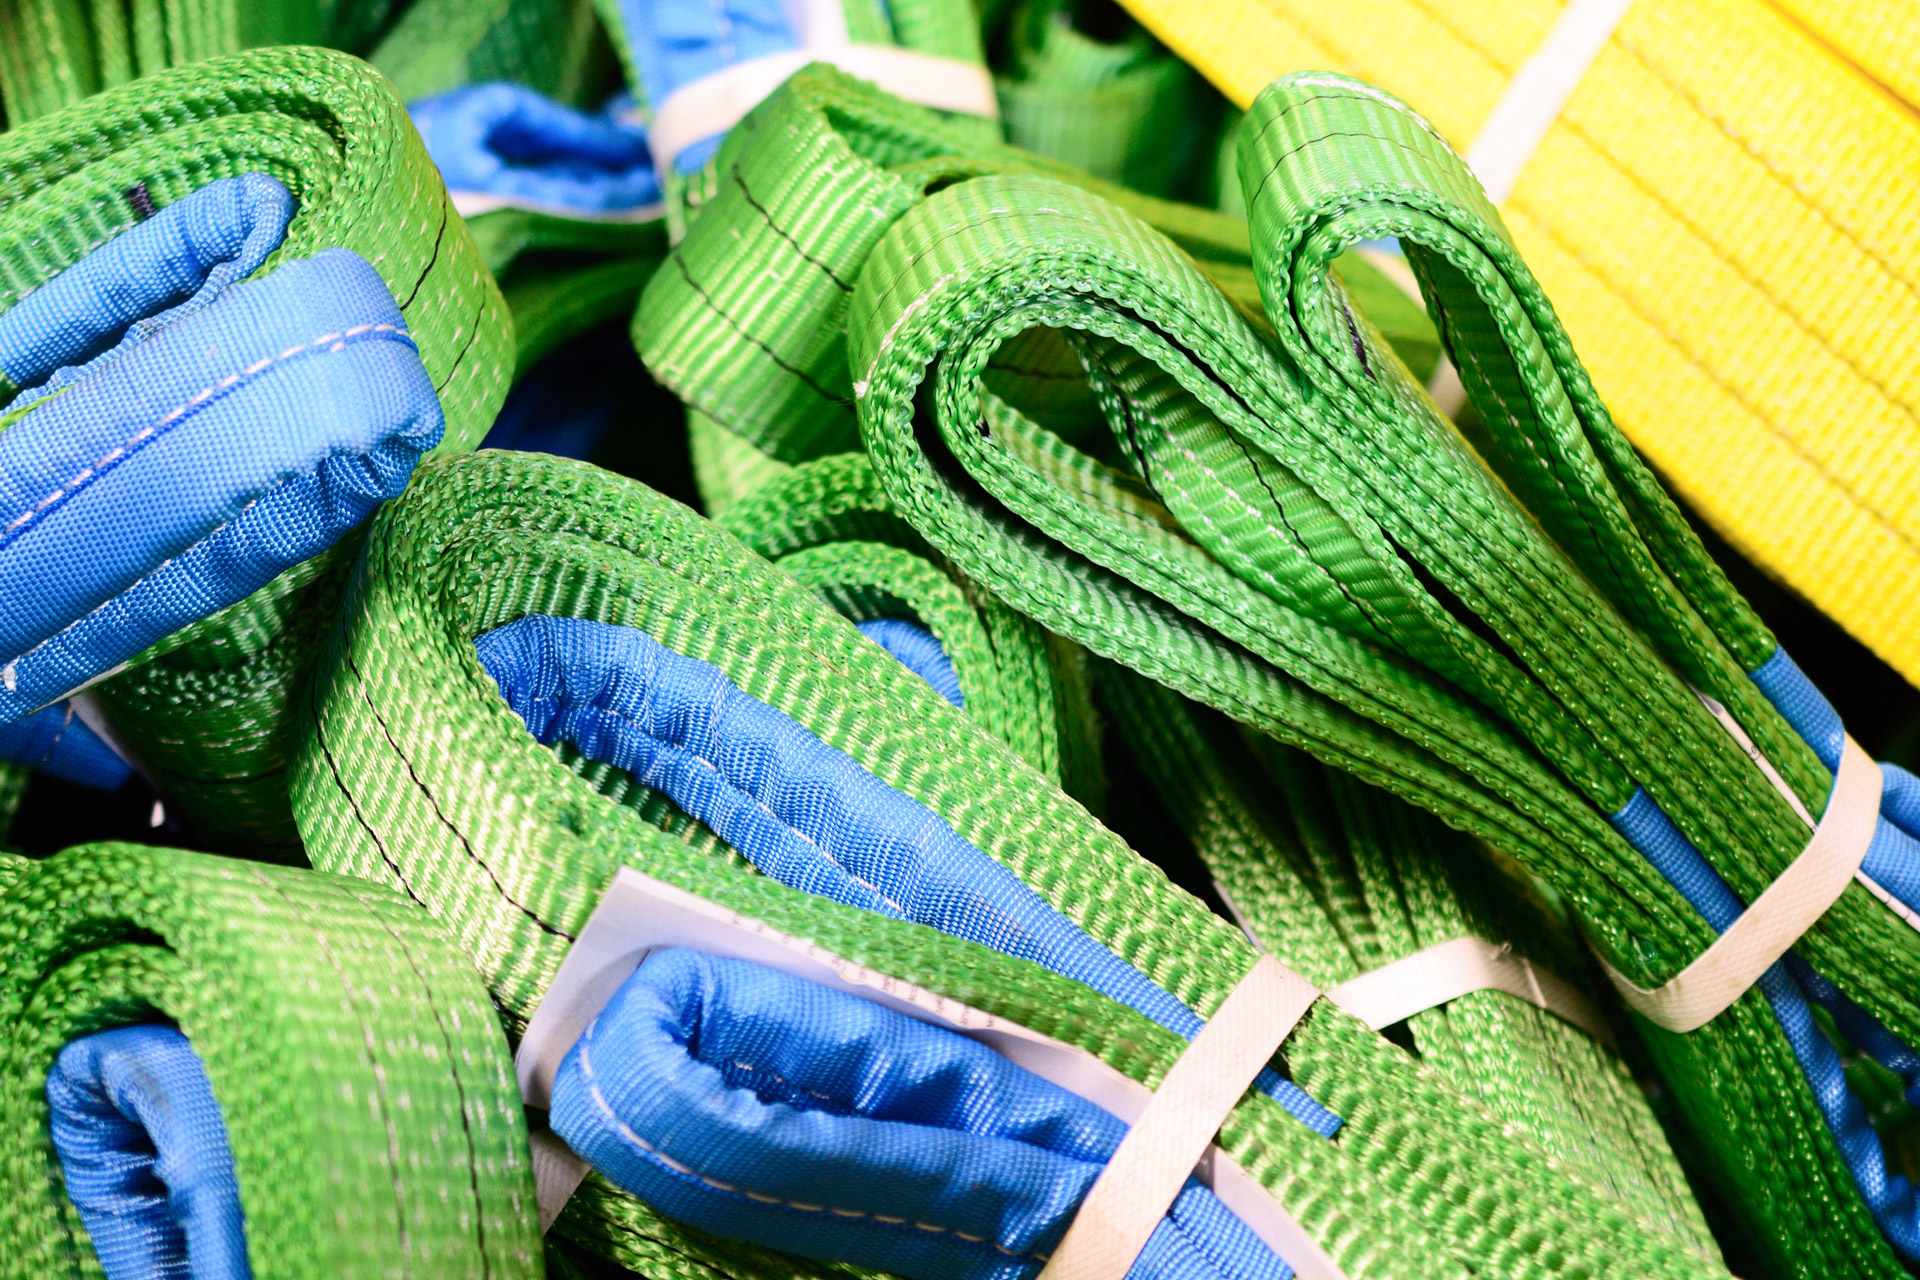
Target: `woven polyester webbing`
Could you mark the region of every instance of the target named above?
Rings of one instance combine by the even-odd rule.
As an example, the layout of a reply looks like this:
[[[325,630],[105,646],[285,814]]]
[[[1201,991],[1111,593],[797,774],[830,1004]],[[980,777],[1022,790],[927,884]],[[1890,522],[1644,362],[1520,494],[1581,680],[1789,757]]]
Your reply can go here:
[[[975,581],[1060,633],[1434,811],[1543,873],[1579,907],[1587,933],[1634,982],[1653,987],[1705,947],[1714,930],[1610,821],[1636,803],[1662,812],[1740,900],[1754,899],[1806,842],[1800,821],[1695,694],[1716,698],[1816,812],[1831,777],[1750,678],[1778,649],[1609,420],[1542,292],[1468,172],[1429,125],[1384,93],[1343,77],[1305,72],[1276,82],[1251,110],[1239,143],[1264,317],[1254,316],[1169,237],[1087,190],[1031,177],[991,176],[952,184],[875,231],[847,308],[847,349],[863,437],[895,508]],[[1851,1120],[1821,1110],[1767,998],[1754,991],[1712,1027],[1656,1047],[1764,1249],[1807,1273],[1897,1268],[1831,1128]],[[1445,422],[1340,289],[1328,263],[1350,244],[1387,235],[1406,244],[1444,338],[1488,426],[1473,448]],[[1802,940],[1801,956],[1908,1043],[1920,1029],[1910,978],[1920,942],[1897,917],[1856,887]],[[996,355],[1039,334],[1061,334],[1103,410],[1112,445],[1075,449],[995,373]]]
[[[1179,891],[1051,784],[797,583],[675,503],[590,467],[530,456],[484,454],[426,464],[406,494],[376,516],[308,709],[292,787],[304,838],[317,865],[391,882],[429,907],[469,949],[510,1020],[528,1016],[616,866],[629,865],[846,957],[1091,1050],[1136,1079],[1154,1082],[1186,1042],[1123,1004],[1033,965],[906,921],[800,893],[743,869],[736,854],[629,776],[581,765],[541,746],[499,695],[473,639],[534,613],[635,627],[677,654],[713,665],[725,678],[923,806],[1101,944],[1204,1017],[1253,961],[1239,932]],[[1323,1003],[1289,1040],[1287,1051],[1326,1063],[1315,1097],[1345,1120],[1333,1142],[1285,1115],[1264,1092],[1244,1097],[1220,1137],[1351,1276],[1563,1275],[1620,1261],[1659,1276],[1722,1274],[1683,1240],[1638,1221],[1585,1176],[1563,1169],[1392,1045]],[[590,1177],[554,1229],[642,1271],[686,1252],[739,1275],[775,1275],[792,1262],[692,1236]],[[1490,1220],[1449,1191],[1460,1159],[1504,1212]]]
[[[397,302],[446,413],[441,451],[469,450],[491,424],[512,370],[512,340],[504,306],[401,104],[383,78],[352,57],[317,49],[275,47],[174,69],[106,92],[0,136],[0,307],[7,306],[143,216],[142,202],[163,207],[215,179],[259,171],[283,182],[298,205],[284,240],[260,272],[338,245],[373,263]],[[208,843],[261,855],[291,856],[294,834],[285,796],[285,718],[290,689],[308,668],[320,626],[336,603],[344,558],[332,553],[298,566],[261,591],[164,641],[98,693],[110,720],[177,810]]]
[[[1920,397],[1903,341],[1920,317],[1920,250],[1906,233],[1920,198],[1909,156],[1920,139],[1913,3],[1854,4],[1829,0],[1688,0],[1632,5],[1582,76],[1501,208],[1507,225],[1557,307],[1623,430],[1673,484],[1744,553],[1785,580],[1911,678],[1920,675],[1920,548],[1913,451]],[[1472,145],[1517,72],[1541,49],[1566,6],[1547,0],[1485,0],[1446,8],[1395,0],[1336,10],[1307,0],[1243,0],[1195,6],[1176,0],[1126,0],[1127,7],[1238,103],[1249,103],[1277,70],[1316,67],[1359,74],[1411,102],[1459,149]]]
[[[204,1065],[224,1121],[239,1189],[248,1257],[253,1275],[389,1276],[402,1264],[450,1274],[529,1279],[542,1274],[524,1116],[500,1024],[468,961],[426,914],[387,887],[308,871],[133,845],[92,845],[34,863],[9,859],[0,878],[0,1121],[8,1138],[0,1147],[0,1274],[22,1277],[99,1275],[98,1264],[65,1191],[49,1135],[48,1072],[61,1048],[74,1038],[133,1023],[173,1023]]]

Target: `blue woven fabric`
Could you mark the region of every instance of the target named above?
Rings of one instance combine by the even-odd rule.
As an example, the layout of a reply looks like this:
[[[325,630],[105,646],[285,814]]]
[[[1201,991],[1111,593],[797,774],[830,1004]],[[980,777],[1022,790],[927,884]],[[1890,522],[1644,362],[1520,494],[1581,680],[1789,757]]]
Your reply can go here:
[[[185,1036],[169,1026],[147,1025],[116,1029],[72,1041],[58,1055],[46,1083],[52,1138],[66,1189],[109,1280],[247,1280],[251,1276],[237,1182],[223,1118],[202,1065]]]
[[[325,549],[403,487],[419,457],[439,439],[444,425],[437,395],[379,274],[356,254],[335,248],[236,286],[72,381],[0,432],[0,638],[0,723],[36,711],[171,632],[251,592],[285,569]]]
[[[816,1258],[854,1263],[916,1280],[1022,1280],[1038,1272],[1127,1128],[1115,1117],[967,1039],[863,1000],[743,961],[672,949],[650,954],[567,1055],[555,1079],[551,1119],[555,1132],[603,1174],[666,1214],[718,1234]],[[1129,1273],[1135,1280],[1285,1280],[1292,1271],[1202,1185],[1191,1179]]]
[[[478,656],[509,704],[543,745],[569,741],[588,757],[621,767],[705,824],[764,873],[790,887],[937,928],[1073,978],[1190,1039],[1204,1024],[1190,1009],[1092,938],[989,855],[970,844],[918,801],[893,789],[789,717],[737,689],[716,666],[672,652],[638,629],[581,619],[535,615],[523,618],[477,637]],[[1342,1122],[1294,1084],[1267,1070],[1259,1084],[1297,1119],[1330,1137]]]
[[[655,108],[674,91],[694,81],[742,62],[800,47],[781,0],[618,0],[619,11],[642,83],[638,88]],[[675,159],[674,168],[682,174],[696,173],[715,153],[724,133],[691,145]]]
[[[508,83],[473,84],[410,105],[409,111],[450,191],[483,193],[538,207],[589,214],[631,210],[658,203],[661,195],[643,130],[623,125],[610,114],[589,115],[553,101],[524,86]]]
[[[293,198],[279,181],[261,173],[215,181],[106,242],[0,315],[0,370],[21,392],[8,407],[10,411],[80,379],[193,312],[205,308],[234,283],[252,274],[281,242],[294,209]]]
[[[68,781],[103,791],[117,790],[132,772],[126,762],[81,720],[69,702],[63,701],[19,721],[0,725],[0,759],[22,765]]]
[[[855,625],[858,630],[886,650],[912,672],[922,678],[952,705],[964,709],[965,703],[957,671],[944,649],[930,631],[917,623],[901,619],[871,619]]]
[[[1920,1106],[1920,1056],[1791,951],[1755,983],[1773,1010],[1864,1202],[1896,1251],[1910,1263],[1920,1263],[1920,1199],[1909,1180],[1887,1168],[1883,1147],[1862,1103],[1848,1090],[1841,1055],[1812,1018],[1812,1003],[1826,1009],[1844,1038],[1901,1076],[1909,1098]],[[1612,819],[1615,826],[1718,932],[1724,932],[1746,909],[1744,904],[1643,789]],[[1880,819],[1862,869],[1911,907],[1920,898],[1907,896],[1920,886],[1920,781],[1896,766],[1881,765],[1884,782]],[[1837,771],[1845,732],[1839,715],[1782,649],[1749,676],[1774,706],[1831,770]]]

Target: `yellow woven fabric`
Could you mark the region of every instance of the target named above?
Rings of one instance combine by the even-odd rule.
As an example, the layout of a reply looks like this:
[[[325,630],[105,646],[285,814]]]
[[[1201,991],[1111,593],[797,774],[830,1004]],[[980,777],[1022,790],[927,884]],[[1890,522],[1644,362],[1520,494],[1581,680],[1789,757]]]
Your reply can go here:
[[[1678,491],[1745,554],[1793,586],[1902,672],[1920,682],[1920,374],[1909,353],[1920,325],[1920,57],[1920,7],[1908,0],[1638,0],[1592,63],[1501,209],[1516,243],[1552,299],[1617,423]],[[1207,0],[1123,0],[1128,10],[1244,107],[1274,76],[1297,69],[1344,70],[1410,101],[1464,154],[1515,73],[1541,45],[1566,6],[1553,0]]]

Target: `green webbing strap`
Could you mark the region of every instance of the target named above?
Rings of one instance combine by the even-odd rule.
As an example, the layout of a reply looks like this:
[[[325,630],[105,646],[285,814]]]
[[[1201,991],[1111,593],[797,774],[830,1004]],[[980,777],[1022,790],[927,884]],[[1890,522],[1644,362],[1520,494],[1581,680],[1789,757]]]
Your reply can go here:
[[[526,85],[548,97],[587,110],[598,106],[592,99],[612,69],[591,0],[415,0],[403,10],[366,59],[392,81],[403,100],[411,103],[473,83],[507,81]]]
[[[842,955],[1089,1049],[1138,1080],[1157,1081],[1181,1046],[1177,1036],[1088,988],[927,928],[800,894],[743,868],[735,854],[604,767],[579,771],[533,739],[479,662],[473,637],[531,613],[558,614],[638,627],[675,652],[716,665],[743,692],[772,706],[928,808],[1101,942],[1204,1015],[1217,1007],[1255,959],[1243,936],[1179,890],[1031,768],[788,577],[682,507],[637,484],[582,465],[531,455],[485,453],[431,463],[373,521],[336,635],[303,717],[308,731],[292,775],[296,812],[316,866],[394,883],[426,905],[467,946],[511,1024],[528,1016],[615,868],[629,865]],[[1322,1139],[1258,1092],[1241,1099],[1221,1141],[1259,1177],[1351,1277],[1538,1277],[1623,1271],[1660,1277],[1725,1275],[1687,1243],[1642,1222],[1579,1172],[1563,1169],[1401,1050],[1322,1002],[1286,1043],[1285,1069],[1346,1121],[1335,1140]],[[754,1252],[725,1252],[590,1179],[555,1228],[639,1271],[703,1264],[734,1275],[791,1275],[793,1262]]]
[[[1243,220],[1127,191],[1055,161],[993,142],[818,64],[799,73],[732,131],[703,176],[710,193],[667,266],[650,283],[635,318],[635,344],[652,374],[692,407],[781,461],[795,461],[858,447],[844,334],[853,284],[873,247],[897,218],[946,183],[986,173],[1031,173],[1079,184],[1143,218],[1185,248],[1252,317],[1261,307]],[[987,378],[991,386],[1034,407],[1056,430],[1100,421],[1097,406],[1067,345],[1042,334],[1004,349]],[[1382,319],[1397,342],[1399,323],[1431,340],[1431,325],[1402,299]],[[1378,278],[1378,273],[1351,254],[1340,263],[1343,278]],[[1381,277],[1377,293],[1395,289]],[[831,199],[819,194],[830,180]]]
[[[172,67],[262,46],[326,45],[355,52],[363,50],[387,20],[394,0],[95,0],[0,0],[0,96],[5,100],[8,122],[15,126],[106,90]]]
[[[731,506],[790,469],[790,465],[766,454],[742,437],[722,427],[697,410],[689,409],[686,414],[690,460],[702,509],[710,516],[717,518]]]
[[[224,1118],[240,1192],[249,1261],[254,1276],[386,1277],[401,1274],[522,1278],[540,1275],[540,1253],[524,1116],[500,1024],[470,966],[426,913],[385,886],[201,854],[111,844],[79,847],[42,862],[6,865],[19,873],[0,894],[0,1128],[8,1137],[0,1147],[0,1275],[38,1278],[100,1274],[64,1188],[49,1136],[48,1072],[58,1051],[75,1037],[139,1022],[169,1022],[187,1036],[203,1064]]]
[[[1824,807],[1828,775],[1746,676],[1776,648],[1606,417],[1547,304],[1463,165],[1412,111],[1356,81],[1305,73],[1276,82],[1256,103],[1240,139],[1259,285],[1273,329],[1250,317],[1178,244],[1120,205],[1064,183],[999,175],[951,185],[894,219],[865,262],[847,308],[847,346],[864,439],[895,507],[974,581],[1063,635],[1422,806],[1520,860],[1564,894],[1607,959],[1640,986],[1657,987],[1710,943],[1714,931],[1607,821],[1640,792],[1652,797],[1742,898],[1751,901],[1805,844],[1807,830],[1693,692],[1722,702],[1816,813]],[[1897,1274],[1765,998],[1752,991],[1705,1029],[1685,1037],[1651,1033],[1673,1089],[1764,1252],[1806,1274]],[[1497,478],[1436,411],[1328,268],[1355,241],[1392,235],[1405,244],[1482,417]],[[1911,977],[1920,939],[1857,886],[1800,943],[1801,954],[1910,1044],[1920,1026]],[[1071,446],[993,375],[1007,337],[1062,328],[1111,425],[1113,447],[1098,458]]]
[[[889,507],[864,454],[844,454],[812,460],[773,478],[717,518],[716,523],[805,585],[851,622],[896,617],[919,623],[933,635],[955,667],[968,716],[1048,778],[1094,810],[1101,809],[1098,736],[1092,721],[1084,658],[1075,647],[1048,636],[1039,626],[977,589],[940,557]]]
[[[1091,6],[1071,0],[1029,0],[1015,9],[1005,29],[1006,60],[996,80],[1007,139],[1014,145],[1078,167],[1099,178],[1154,195],[1173,196],[1175,183],[1196,169],[1195,155],[1203,157],[1215,122],[1203,108],[1204,87],[1198,75],[1112,5],[1105,8],[1122,23],[1118,31],[1086,31],[1080,26]]]
[[[1511,870],[1476,843],[1392,797],[1229,721],[1121,668],[1104,663],[1098,673],[1099,697],[1137,764],[1244,927],[1283,953],[1288,964],[1324,990],[1431,947],[1468,937],[1506,945],[1556,975],[1579,980],[1589,969],[1574,938]],[[1716,1258],[1718,1250],[1648,1103],[1620,1058],[1586,1032],[1502,991],[1477,991],[1411,1017],[1406,1026],[1421,1060],[1537,1146],[1613,1191],[1635,1213]]]
[[[512,371],[512,339],[502,298],[474,249],[401,103],[382,77],[355,59],[323,49],[264,49],[168,71],[104,93],[0,136],[0,306],[7,306],[143,216],[140,199],[162,207],[216,179],[252,172],[270,173],[292,191],[298,206],[284,241],[261,270],[338,245],[353,250],[379,270],[399,304],[446,413],[442,453],[471,448],[490,426]],[[339,582],[337,554],[298,567],[250,598],[170,638],[96,692],[115,728],[201,839],[258,855],[289,855],[294,834],[285,801],[283,722],[289,689],[310,661],[308,649]]]

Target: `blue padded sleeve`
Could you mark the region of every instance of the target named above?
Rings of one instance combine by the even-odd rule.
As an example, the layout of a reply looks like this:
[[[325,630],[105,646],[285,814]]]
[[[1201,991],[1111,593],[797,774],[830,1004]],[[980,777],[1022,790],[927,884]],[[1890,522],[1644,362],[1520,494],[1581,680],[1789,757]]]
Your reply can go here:
[[[882,618],[857,623],[856,628],[930,685],[950,704],[965,709],[965,702],[955,666],[936,637],[928,630],[917,623],[902,619]]]
[[[0,759],[41,771],[55,777],[103,791],[117,790],[131,773],[129,765],[78,716],[70,702],[63,701],[21,720],[0,726]]]
[[[522,618],[477,637],[478,656],[509,704],[543,745],[569,740],[587,757],[623,768],[708,826],[763,872],[790,887],[937,928],[1073,978],[1189,1039],[1204,1025],[1197,1015],[1054,908],[1003,865],[959,836],[936,813],[886,784],[787,716],[739,690],[716,666],[669,651],[642,630],[581,619],[536,615]],[[1267,1070],[1259,1084],[1299,1120],[1329,1137],[1341,1121],[1292,1083]]]
[[[592,213],[634,209],[657,203],[661,195],[644,131],[623,125],[608,115],[589,115],[551,100],[526,87],[508,83],[473,84],[410,105],[410,113],[449,189],[508,197],[561,211]]]
[[[212,302],[230,286],[252,274],[281,243],[295,204],[282,183],[262,173],[215,181],[119,234],[0,314],[0,373],[21,389],[9,411],[90,374],[95,368]]]
[[[854,1263],[917,1280],[1008,1280],[1036,1275],[1126,1129],[1118,1119],[968,1039],[854,997],[743,961],[672,949],[650,954],[569,1052],[555,1079],[551,1117],[555,1131],[606,1176],[668,1215],[710,1231],[811,1257]],[[1130,1274],[1142,1280],[1282,1280],[1291,1271],[1202,1185],[1191,1180]]]
[[[1881,765],[1883,780],[1880,820],[1861,869],[1907,907],[1920,909],[1920,780],[1898,765]],[[1838,712],[1781,647],[1749,676],[1780,714],[1832,772],[1837,772],[1845,731]]]
[[[1837,1143],[1859,1191],[1889,1243],[1908,1261],[1920,1261],[1920,1201],[1908,1179],[1888,1168],[1880,1140],[1862,1103],[1848,1090],[1841,1056],[1813,1018],[1809,999],[1823,1003],[1841,1024],[1857,1033],[1871,1020],[1791,951],[1763,974],[1755,985],[1766,998],[1802,1070],[1814,1100]],[[1637,789],[1625,807],[1611,819],[1616,828],[1670,882],[1717,932],[1724,932],[1746,909],[1741,900],[1644,790]],[[1886,1056],[1893,1038],[1881,1028],[1883,1040],[1855,1041],[1898,1069]]]
[[[116,1029],[72,1041],[58,1055],[46,1083],[52,1138],[66,1188],[109,1280],[248,1280],[250,1273],[238,1186],[223,1118],[204,1071],[187,1038],[170,1026],[144,1025]]]
[[[403,487],[418,459],[441,438],[443,420],[437,396],[383,280],[361,257],[335,248],[237,286],[32,409],[0,434],[0,627],[0,723],[37,710],[180,627],[246,595],[289,567],[325,549]]]

